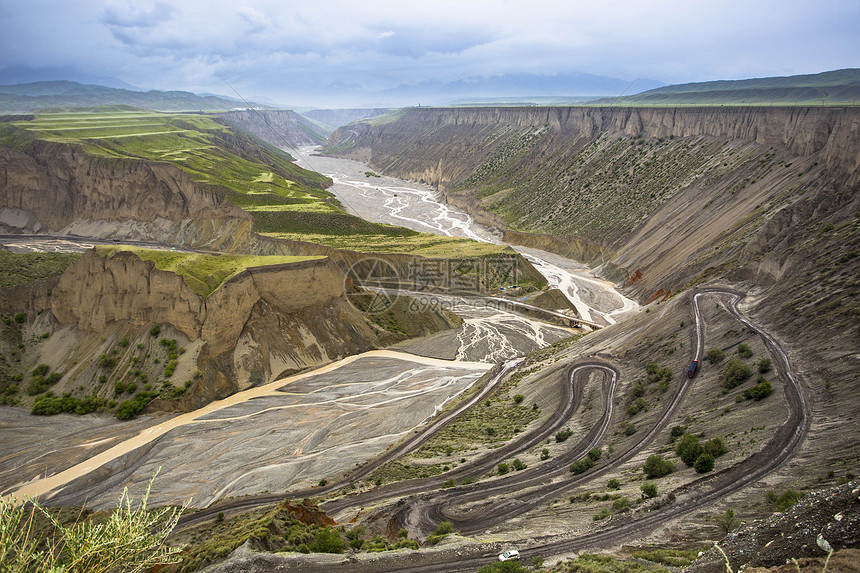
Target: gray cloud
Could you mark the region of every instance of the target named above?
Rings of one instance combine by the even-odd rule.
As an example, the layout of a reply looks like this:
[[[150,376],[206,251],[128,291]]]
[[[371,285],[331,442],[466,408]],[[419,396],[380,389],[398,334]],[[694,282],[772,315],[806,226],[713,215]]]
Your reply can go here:
[[[589,73],[626,79],[651,78],[671,83],[814,72],[845,67],[858,67],[860,6],[855,0],[834,0],[824,3],[796,0],[649,0],[611,0],[603,1],[533,0],[527,4],[511,0],[436,0],[429,2],[327,0],[322,2],[171,0],[129,3],[116,0],[79,0],[74,3],[34,0],[24,3],[3,3],[1,9],[0,68],[72,66],[148,88],[225,92],[224,78],[244,93],[296,104],[346,97],[358,98],[403,84],[528,73],[549,74]]]

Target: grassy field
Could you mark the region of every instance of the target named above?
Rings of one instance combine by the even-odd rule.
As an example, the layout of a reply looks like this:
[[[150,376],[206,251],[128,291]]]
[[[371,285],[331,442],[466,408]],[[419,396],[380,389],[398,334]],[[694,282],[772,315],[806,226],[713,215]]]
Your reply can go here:
[[[290,263],[325,258],[320,256],[263,256],[241,255],[214,255],[184,252],[153,250],[119,245],[117,246],[102,246],[96,247],[98,254],[104,257],[111,257],[122,251],[132,252],[142,260],[154,262],[157,269],[172,272],[183,277],[187,286],[196,293],[204,297],[208,296],[230,278],[248,268]]]
[[[0,288],[19,286],[29,284],[47,278],[61,275],[71,263],[81,257],[80,253],[29,253],[19,254],[0,250],[0,267],[4,270],[0,278]]]
[[[369,222],[345,212],[335,197],[323,188],[331,182],[326,176],[297,167],[288,154],[264,143],[252,141],[216,121],[213,115],[112,109],[108,110],[37,114],[34,119],[0,124],[0,144],[24,150],[34,139],[62,145],[80,146],[91,155],[121,159],[141,159],[171,163],[189,173],[195,181],[228,190],[231,202],[254,216],[254,232],[366,252],[403,252],[436,257],[480,256],[505,251],[504,247],[420,233],[400,227]]]
[[[510,247],[464,239],[414,232],[402,235],[375,233],[371,229],[364,233],[354,234],[324,234],[309,232],[266,233],[275,237],[300,241],[307,241],[326,245],[335,248],[353,250],[364,252],[393,253],[407,253],[427,257],[450,258],[473,257],[496,254],[513,254],[514,252]],[[397,226],[390,229],[402,229]],[[389,226],[377,225],[384,228]]]

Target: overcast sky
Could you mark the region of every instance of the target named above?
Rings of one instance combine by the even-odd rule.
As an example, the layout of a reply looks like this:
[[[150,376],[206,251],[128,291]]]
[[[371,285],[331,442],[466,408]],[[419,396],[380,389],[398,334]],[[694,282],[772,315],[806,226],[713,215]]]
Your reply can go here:
[[[521,73],[558,74],[587,73],[629,80],[644,78],[670,83],[812,73],[860,65],[860,0],[613,0],[596,1],[382,0],[250,1],[188,0],[142,1],[77,0],[1,0],[0,5],[0,67],[73,68],[93,75],[114,77],[145,89],[175,89],[232,94],[225,80],[246,97],[266,97],[279,102],[306,106],[347,95],[357,100],[396,85]]]

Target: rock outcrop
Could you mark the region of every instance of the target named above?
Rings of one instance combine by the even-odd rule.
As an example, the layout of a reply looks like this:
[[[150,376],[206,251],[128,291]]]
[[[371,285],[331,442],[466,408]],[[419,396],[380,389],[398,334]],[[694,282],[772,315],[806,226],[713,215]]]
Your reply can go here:
[[[242,110],[223,113],[218,115],[219,122],[249,133],[258,138],[280,148],[294,148],[312,145],[317,145],[325,141],[325,129],[303,116],[291,110]]]
[[[0,145],[0,228],[16,232],[71,234],[99,237],[120,237],[133,240],[157,237],[183,244],[227,249],[248,241],[251,225],[251,216],[229,202],[225,193],[193,181],[188,173],[170,164],[90,155],[80,147],[35,141],[28,145],[27,154]]]

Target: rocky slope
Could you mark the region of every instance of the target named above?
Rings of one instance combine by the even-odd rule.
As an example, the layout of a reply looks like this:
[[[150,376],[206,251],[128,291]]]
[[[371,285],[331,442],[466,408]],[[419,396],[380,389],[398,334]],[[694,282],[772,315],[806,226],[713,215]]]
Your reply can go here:
[[[112,399],[116,382],[138,382],[141,370],[151,377],[169,378],[178,384],[186,377],[194,382],[180,400],[159,400],[152,406],[158,409],[192,409],[245,388],[272,380],[279,375],[315,366],[370,349],[391,335],[372,324],[345,297],[346,278],[342,270],[328,258],[248,269],[231,278],[206,298],[194,293],[179,275],[156,269],[154,263],[142,260],[129,251],[107,257],[90,250],[59,277],[0,291],[0,312],[26,315],[22,338],[29,343],[23,353],[27,362],[44,363],[64,377],[51,389],[58,394],[77,391]],[[165,364],[159,364],[159,338],[174,339],[183,350],[177,360],[176,373],[169,377],[164,374]],[[424,334],[455,326],[456,319],[439,315],[423,320]],[[108,366],[100,356],[113,357],[113,364]],[[160,332],[150,333],[154,325]]]
[[[551,250],[592,263],[605,276],[625,285],[625,291],[644,303],[661,300],[694,285],[720,279],[748,292],[747,311],[786,344],[812,398],[815,420],[801,458],[785,471],[808,481],[816,469],[856,456],[856,441],[848,437],[857,432],[860,326],[860,109],[856,108],[560,108],[408,109],[390,124],[355,123],[334,133],[328,144],[331,153],[367,161],[375,170],[436,185],[452,203],[469,209],[482,221],[502,228],[508,241]]]
[[[219,122],[249,133],[280,148],[294,148],[312,145],[317,145],[325,141],[326,129],[315,122],[291,110],[243,110],[223,113],[218,115]]]
[[[101,237],[121,237],[129,239],[148,239],[161,236],[165,242],[229,249],[248,239],[251,226],[251,216],[229,202],[223,192],[195,183],[185,171],[165,163],[101,157],[88,154],[81,148],[34,141],[27,146],[27,153],[0,145],[0,227],[6,232],[54,233]]]

